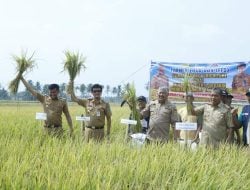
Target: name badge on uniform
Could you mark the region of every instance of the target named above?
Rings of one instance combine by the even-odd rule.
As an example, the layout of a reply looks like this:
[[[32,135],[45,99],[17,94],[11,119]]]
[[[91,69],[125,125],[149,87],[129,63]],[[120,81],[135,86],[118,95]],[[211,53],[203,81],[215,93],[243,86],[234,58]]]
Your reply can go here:
[[[36,120],[47,120],[47,114],[45,113],[36,113],[36,118],[35,116]]]
[[[248,113],[242,113],[242,115],[244,115],[248,116]]]
[[[100,117],[101,116],[100,111],[97,111],[96,113],[97,117]]]

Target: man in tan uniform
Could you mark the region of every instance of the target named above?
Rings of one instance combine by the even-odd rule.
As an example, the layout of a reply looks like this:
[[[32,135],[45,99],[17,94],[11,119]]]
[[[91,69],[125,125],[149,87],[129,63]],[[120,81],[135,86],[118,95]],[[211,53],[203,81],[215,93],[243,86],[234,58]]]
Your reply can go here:
[[[70,114],[68,108],[66,100],[62,99],[58,97],[59,91],[59,86],[56,84],[51,84],[49,87],[49,96],[45,95],[43,95],[35,91],[26,80],[22,77],[21,76],[21,80],[30,93],[35,97],[42,103],[44,111],[47,115],[47,119],[45,122],[44,126],[45,132],[54,136],[59,136],[63,134],[62,121],[62,112],[65,114],[68,124],[70,128],[70,135],[72,135],[73,131],[73,126]]]
[[[222,93],[221,89],[217,88],[212,90],[211,97],[211,102],[210,104],[206,104],[195,108],[193,108],[192,113],[196,115],[203,115],[203,121],[201,135],[200,144],[203,145],[217,147],[219,146],[219,144],[227,142],[231,142],[231,138],[233,129],[232,116],[230,109],[229,109],[222,103],[221,98]]]
[[[173,126],[174,132],[174,136],[176,139],[175,124],[178,120],[178,116],[176,106],[172,104],[172,103],[168,101],[168,97],[169,91],[167,87],[160,87],[158,90],[158,100],[150,102],[148,106],[140,113],[142,114],[144,118],[149,117],[150,117],[149,124],[149,128],[147,133],[147,137],[149,141],[156,141],[164,143],[164,142],[168,142],[169,138],[169,134],[170,124],[172,128]]]
[[[111,115],[112,115],[109,103],[107,103],[103,100],[101,98],[102,90],[102,86],[98,84],[94,84],[91,88],[91,92],[93,96],[93,99],[80,99],[75,96],[73,89],[71,89],[71,97],[72,101],[76,102],[80,105],[84,107],[86,110],[86,116],[90,116],[90,121],[86,122],[85,131],[85,136],[87,143],[91,139],[93,139],[99,141],[103,140],[104,136],[104,132],[105,118],[106,116],[107,122],[107,132],[106,134],[109,139],[110,134],[111,124]]]

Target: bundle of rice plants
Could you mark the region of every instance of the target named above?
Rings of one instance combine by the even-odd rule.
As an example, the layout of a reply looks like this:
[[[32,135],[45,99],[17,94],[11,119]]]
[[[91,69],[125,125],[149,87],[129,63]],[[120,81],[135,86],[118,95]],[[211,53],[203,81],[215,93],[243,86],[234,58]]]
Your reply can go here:
[[[191,77],[187,74],[189,73],[185,73],[183,80],[183,86],[185,95],[188,95],[186,94],[191,93]],[[187,111],[188,115],[192,115],[191,111],[192,107],[191,103],[189,100],[187,103]]]
[[[67,92],[70,93],[71,93],[74,87],[74,84],[73,84],[76,77],[76,76],[80,74],[81,70],[85,70],[86,68],[85,64],[86,58],[82,56],[79,52],[75,53],[70,51],[66,51],[64,52],[65,58],[64,62],[63,60],[64,68],[63,66],[63,71],[68,72],[70,81],[67,88]]]
[[[28,72],[32,70],[36,64],[35,65],[34,53],[29,57],[27,56],[27,52],[22,52],[20,56],[13,55],[13,59],[15,60],[16,64],[16,70],[17,76],[11,81],[9,85],[9,89],[11,93],[16,94],[18,90],[20,82],[20,79],[23,74]]]
[[[141,129],[140,114],[136,107],[137,106],[137,102],[136,91],[134,84],[133,83],[131,84],[127,84],[124,88],[123,93],[122,91],[123,99],[123,103],[122,101],[121,106],[123,106],[125,102],[126,103],[128,104],[131,111],[131,115],[130,119],[138,121],[137,122],[137,123],[134,129],[135,129],[135,133],[137,133],[141,132]]]

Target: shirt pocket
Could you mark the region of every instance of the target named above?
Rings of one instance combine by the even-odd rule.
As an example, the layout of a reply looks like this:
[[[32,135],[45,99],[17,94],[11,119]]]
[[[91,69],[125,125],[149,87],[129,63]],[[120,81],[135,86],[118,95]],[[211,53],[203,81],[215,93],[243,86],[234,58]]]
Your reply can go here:
[[[150,106],[150,116],[158,115],[157,114],[157,110],[156,106],[152,106],[151,108]]]
[[[162,114],[166,115],[170,115],[172,111],[171,108],[164,108],[162,112]]]

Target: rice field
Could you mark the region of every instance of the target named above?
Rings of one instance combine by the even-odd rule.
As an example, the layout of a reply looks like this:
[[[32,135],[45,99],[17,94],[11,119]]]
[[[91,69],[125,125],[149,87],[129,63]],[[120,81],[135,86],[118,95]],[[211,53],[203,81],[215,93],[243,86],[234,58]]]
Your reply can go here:
[[[113,105],[112,110],[113,114],[112,121],[111,140],[100,143],[91,142],[87,144],[83,141],[83,137],[81,133],[80,123],[74,120],[74,139],[68,136],[68,128],[64,117],[64,127],[66,136],[60,139],[44,135],[41,123],[35,120],[35,112],[42,112],[42,107],[38,104],[2,104],[0,107],[0,189],[7,189],[119,189],[233,189],[250,189],[250,154],[248,149],[235,147],[223,146],[219,150],[201,149],[194,151],[184,149],[179,147],[178,144],[172,143],[164,145],[148,145],[141,148],[135,147],[124,141],[126,126],[120,124],[120,118],[127,118],[129,114],[128,108],[123,108]],[[69,108],[73,119],[82,113],[83,109],[73,103]]]

